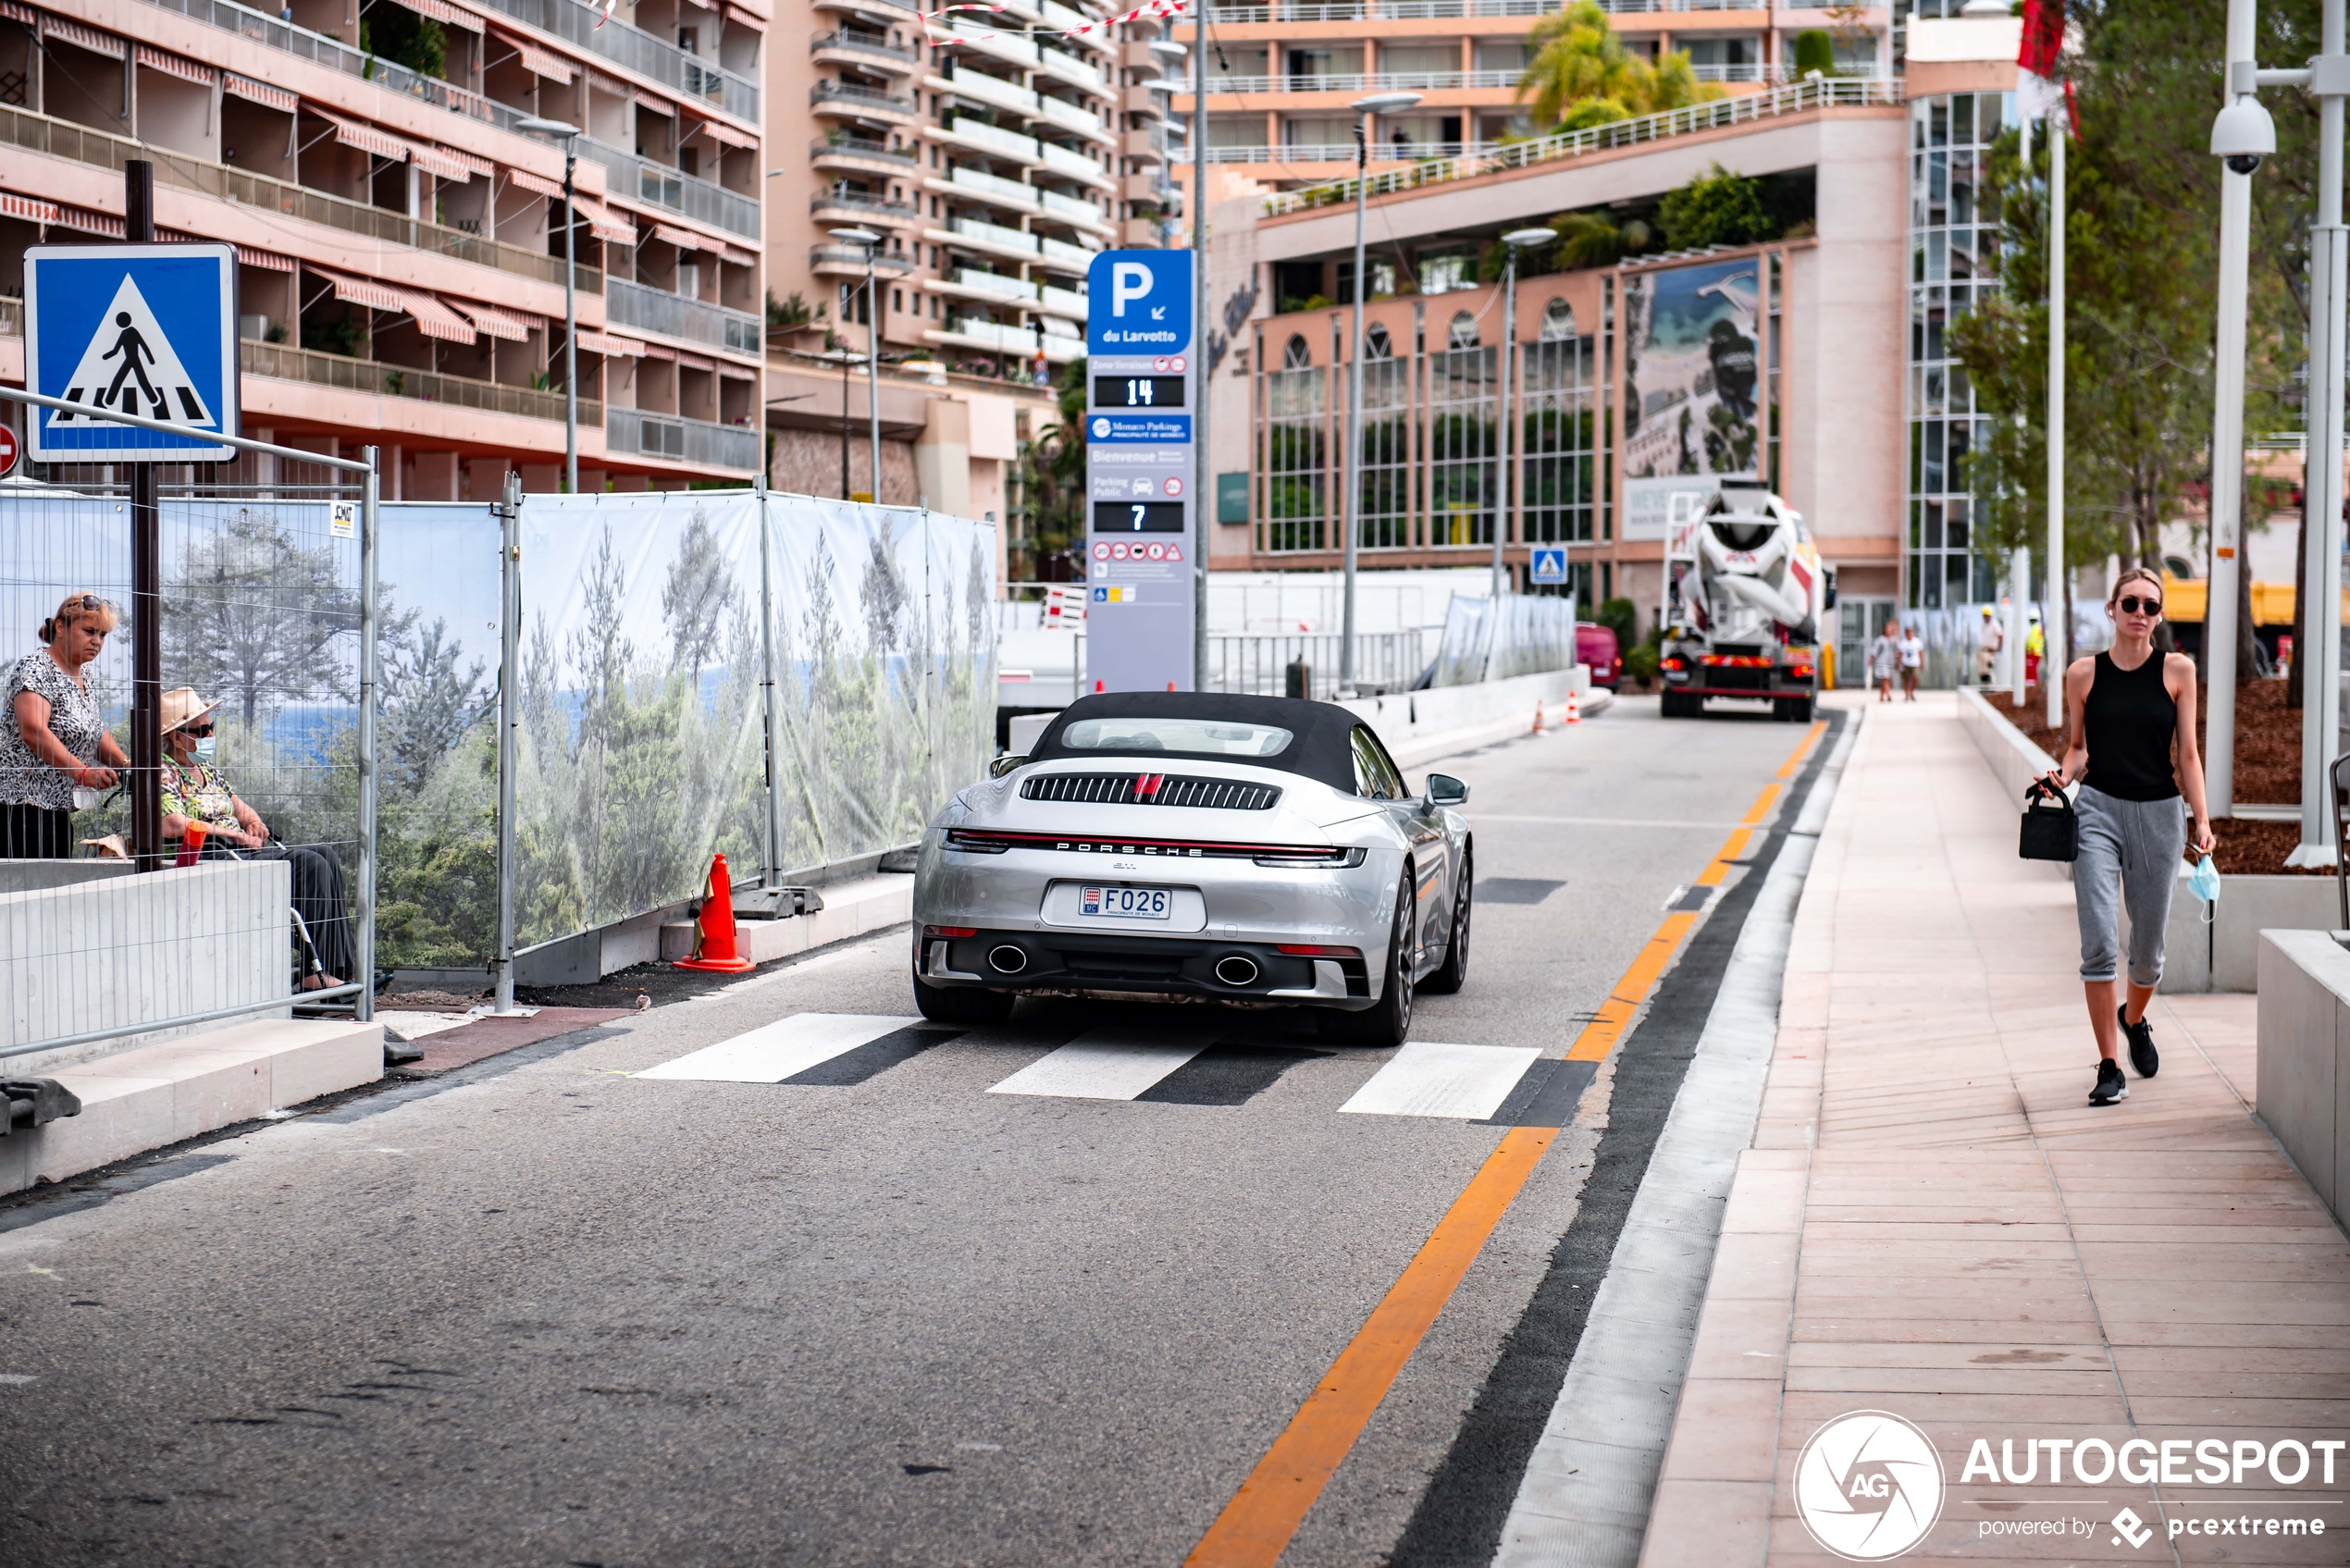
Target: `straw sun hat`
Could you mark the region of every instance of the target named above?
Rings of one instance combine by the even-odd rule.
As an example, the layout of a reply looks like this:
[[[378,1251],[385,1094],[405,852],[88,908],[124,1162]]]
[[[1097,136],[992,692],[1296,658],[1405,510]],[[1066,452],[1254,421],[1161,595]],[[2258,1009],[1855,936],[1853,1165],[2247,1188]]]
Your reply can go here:
[[[208,716],[219,706],[218,702],[205,703],[193,687],[180,687],[163,693],[160,699],[160,732],[165,735]]]

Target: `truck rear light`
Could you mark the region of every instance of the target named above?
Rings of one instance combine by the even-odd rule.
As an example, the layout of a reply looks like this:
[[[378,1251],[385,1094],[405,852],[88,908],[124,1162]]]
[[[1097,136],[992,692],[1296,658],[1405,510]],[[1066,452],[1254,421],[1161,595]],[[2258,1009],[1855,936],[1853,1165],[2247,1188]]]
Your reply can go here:
[[[1791,676],[1801,679],[1809,679],[1814,675],[1814,667],[1810,664],[1797,664],[1789,667],[1788,673]]]
[[[925,926],[926,938],[962,939],[977,935],[977,928],[959,927]]]
[[[1276,944],[1276,951],[1283,955],[1317,957],[1360,959],[1362,956],[1361,951],[1356,947],[1305,944]]]
[[[1661,669],[1676,672],[1685,668],[1685,661],[1677,657],[1668,657],[1661,661]]]

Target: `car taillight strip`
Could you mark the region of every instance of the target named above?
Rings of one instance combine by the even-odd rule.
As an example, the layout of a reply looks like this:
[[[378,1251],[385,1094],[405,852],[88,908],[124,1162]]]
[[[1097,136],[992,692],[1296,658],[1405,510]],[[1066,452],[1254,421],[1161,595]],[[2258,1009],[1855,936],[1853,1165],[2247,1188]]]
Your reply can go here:
[[[1035,775],[1023,782],[1020,795],[1026,799],[1084,803],[1132,804],[1261,810],[1275,806],[1283,792],[1277,786],[1246,781],[1144,773],[1083,772]]]
[[[1349,863],[1354,851],[1345,846],[1256,844],[1073,835],[950,828],[946,834],[946,848],[997,852],[1013,847],[1076,852],[1194,858],[1238,858],[1292,861],[1302,865],[1319,862],[1336,865]]]

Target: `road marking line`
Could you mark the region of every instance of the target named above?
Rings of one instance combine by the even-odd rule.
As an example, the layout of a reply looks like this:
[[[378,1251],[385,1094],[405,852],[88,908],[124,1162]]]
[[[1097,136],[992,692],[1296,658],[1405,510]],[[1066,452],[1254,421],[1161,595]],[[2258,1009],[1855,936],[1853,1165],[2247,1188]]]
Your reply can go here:
[[[1520,1127],[1505,1133],[1429,1239],[1186,1559],[1184,1568],[1272,1568],[1547,1147],[1557,1137],[1557,1130]],[[1612,1047],[1697,918],[1689,912],[1668,915],[1565,1058],[1595,1061]],[[1699,884],[1717,885],[1782,791],[1773,783],[1762,796],[1700,879]],[[1816,722],[1780,772],[1787,778],[1825,729]]]
[[[633,1075],[639,1078],[737,1082],[777,1083],[883,1036],[922,1021],[916,1018],[875,1015],[804,1013],[781,1019]]]
[[[1094,1031],[1057,1049],[989,1089],[990,1093],[1132,1100],[1167,1078],[1214,1043],[1214,1034],[1163,1030],[1118,1028]]]
[[[1408,1042],[1340,1108],[1342,1113],[1480,1119],[1491,1117],[1540,1054],[1539,1049],[1416,1042]]]

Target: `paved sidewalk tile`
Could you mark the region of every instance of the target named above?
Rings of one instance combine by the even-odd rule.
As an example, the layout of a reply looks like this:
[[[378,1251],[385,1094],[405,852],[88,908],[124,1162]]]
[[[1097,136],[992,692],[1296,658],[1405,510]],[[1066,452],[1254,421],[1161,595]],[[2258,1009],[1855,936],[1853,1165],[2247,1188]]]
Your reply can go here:
[[[1833,1562],[1797,1515],[1791,1480],[1803,1446],[1822,1426],[1855,1410],[1889,1411],[1923,1428],[1941,1454],[1948,1485],[1939,1524],[1911,1553],[1978,1564],[2167,1558],[2158,1535],[2143,1552],[2107,1536],[2124,1506],[2150,1523],[2214,1513],[2221,1488],[1960,1479],[1973,1439],[2067,1438],[2316,1440],[2350,1429],[2350,1242],[2255,1117],[2255,998],[2225,994],[2158,997],[2152,1014],[2164,1067],[2112,1108],[2085,1105],[2096,1056],[2081,990],[2072,894],[2065,870],[2015,858],[2015,809],[1977,753],[1948,696],[1867,708],[1795,920],[1773,1061],[1751,1149],[1741,1157],[1640,1562],[1647,1568]],[[2338,1562],[2350,1517],[2350,1455],[2336,1486],[2270,1490],[2327,1519],[2329,1540],[2262,1541],[2250,1554],[2190,1537],[2174,1542],[2180,1561]],[[2013,1523],[2069,1513],[2095,1525],[2094,1537],[2033,1538]]]

